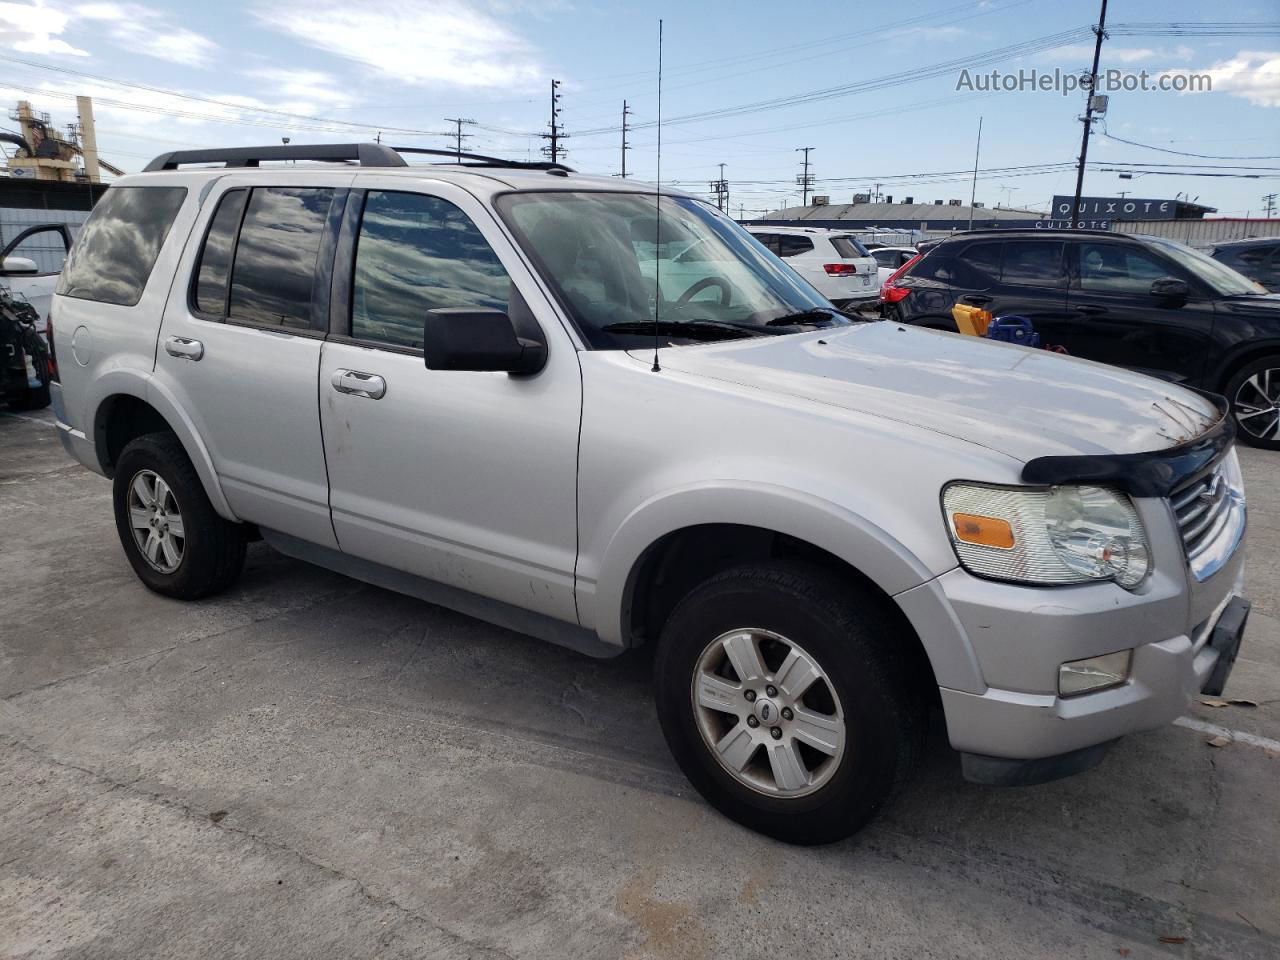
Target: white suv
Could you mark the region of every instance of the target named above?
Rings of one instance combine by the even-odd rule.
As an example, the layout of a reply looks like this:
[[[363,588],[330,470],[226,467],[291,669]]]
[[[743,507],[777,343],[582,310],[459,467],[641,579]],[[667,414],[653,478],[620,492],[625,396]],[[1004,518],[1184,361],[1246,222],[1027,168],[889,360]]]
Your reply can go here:
[[[746,228],[772,252],[787,261],[788,265],[808,281],[825,297],[841,309],[872,303],[878,296],[879,286],[876,261],[855,236],[844,232],[815,228],[796,228],[752,225]]]
[[[1221,399],[1079,358],[845,316],[713,205],[626,180],[580,176],[561,167],[464,157],[461,164],[411,166],[385,146],[244,148],[165,155],[108,189],[73,248],[53,303],[56,428],[68,452],[112,481],[116,525],[126,558],[144,584],[165,595],[192,600],[232,586],[255,537],[284,553],[600,657],[652,644],[656,714],[679,765],[713,805],[745,824],[796,843],[836,840],[868,820],[905,780],[922,746],[931,706],[938,704],[966,777],[986,783],[1034,783],[1090,767],[1119,735],[1169,723],[1197,691],[1220,693],[1240,644],[1249,605],[1241,596],[1245,507],[1230,418]]]

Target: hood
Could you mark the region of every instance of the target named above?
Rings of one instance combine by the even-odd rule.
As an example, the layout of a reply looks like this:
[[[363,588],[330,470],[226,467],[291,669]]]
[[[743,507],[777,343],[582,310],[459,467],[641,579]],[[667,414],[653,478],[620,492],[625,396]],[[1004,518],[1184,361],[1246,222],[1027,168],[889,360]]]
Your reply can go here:
[[[1220,413],[1208,399],[1174,384],[1095,362],[977,338],[916,329],[891,322],[870,322],[837,329],[662,350],[662,368],[894,420],[978,444],[1024,461],[1040,456],[1136,453],[1163,449],[1196,437],[1220,420]]]

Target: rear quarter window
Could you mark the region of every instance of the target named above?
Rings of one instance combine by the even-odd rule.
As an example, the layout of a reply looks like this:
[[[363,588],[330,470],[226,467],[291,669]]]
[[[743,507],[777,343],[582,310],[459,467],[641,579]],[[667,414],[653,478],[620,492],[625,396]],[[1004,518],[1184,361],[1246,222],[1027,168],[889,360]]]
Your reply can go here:
[[[836,237],[830,240],[841,259],[853,259],[866,257],[871,255],[855,237]]]
[[[62,296],[133,307],[140,300],[161,249],[187,194],[186,187],[111,187],[98,203],[77,239],[60,277],[56,292]]]

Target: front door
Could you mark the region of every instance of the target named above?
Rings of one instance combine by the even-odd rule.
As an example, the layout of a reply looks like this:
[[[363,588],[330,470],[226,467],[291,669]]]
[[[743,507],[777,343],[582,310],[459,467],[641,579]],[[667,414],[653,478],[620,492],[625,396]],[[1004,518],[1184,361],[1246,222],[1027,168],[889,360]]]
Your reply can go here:
[[[220,179],[202,206],[213,214],[198,223],[179,275],[193,277],[191,284],[176,283],[168,300],[156,355],[157,388],[171,392],[177,408],[191,416],[195,433],[206,444],[226,498],[238,518],[319,544],[336,546],[329,514],[327,481],[317,405],[317,388],[334,241],[352,174],[334,173],[290,174],[288,187],[271,185],[264,174],[239,174]]]
[[[1079,240],[1069,243],[1072,281],[1068,302],[1070,316],[1057,340],[1072,354],[1121,366],[1169,379],[1199,382],[1210,350],[1214,316],[1213,301],[1193,278],[1155,252],[1130,244],[1104,240]],[[1162,302],[1150,295],[1153,281],[1170,277],[1187,281],[1192,294],[1185,304]]]
[[[438,182],[427,187],[400,178],[371,174],[358,176],[347,214],[335,274],[330,339],[324,344],[320,375],[320,404],[334,528],[342,551],[445,584],[563,620],[576,621],[573,587],[576,552],[576,461],[581,402],[581,376],[574,346],[541,290],[487,209],[461,188]],[[424,319],[428,309],[481,306],[511,312],[532,310],[548,341],[548,363],[532,376],[426,369],[422,348]]]

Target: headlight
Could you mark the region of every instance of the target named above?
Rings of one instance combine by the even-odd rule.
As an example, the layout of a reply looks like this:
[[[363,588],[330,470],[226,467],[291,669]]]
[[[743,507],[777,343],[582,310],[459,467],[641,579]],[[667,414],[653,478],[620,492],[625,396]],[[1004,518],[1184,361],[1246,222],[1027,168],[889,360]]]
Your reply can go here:
[[[1143,527],[1130,499],[1121,492],[1098,486],[1061,486],[1044,489],[992,486],[958,482],[944,489],[943,504],[948,530],[961,564],[972,573],[994,578],[1035,584],[1067,584],[1109,579],[1131,589],[1142,581],[1149,569],[1148,547]]]

